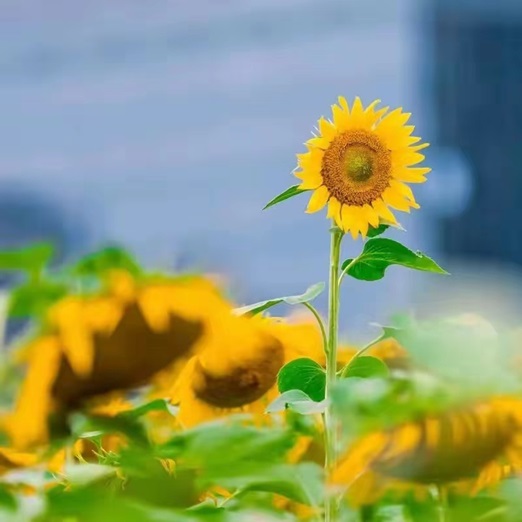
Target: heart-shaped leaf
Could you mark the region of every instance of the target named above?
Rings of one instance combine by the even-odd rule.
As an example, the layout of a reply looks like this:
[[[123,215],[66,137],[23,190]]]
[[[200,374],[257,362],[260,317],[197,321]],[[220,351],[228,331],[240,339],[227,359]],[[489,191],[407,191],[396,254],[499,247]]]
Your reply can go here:
[[[389,374],[389,370],[385,363],[379,359],[371,356],[364,356],[355,357],[342,371],[341,376],[344,378],[356,377],[361,378],[386,378]]]
[[[300,390],[306,394],[314,401],[322,401],[325,397],[326,374],[323,368],[316,362],[309,358],[299,358],[288,363],[279,371],[277,383],[280,392],[283,393],[292,390]]]
[[[420,252],[413,252],[399,242],[386,238],[376,238],[366,241],[363,251],[357,258],[346,260],[342,266],[342,270],[349,275],[359,280],[372,281],[378,280],[384,277],[386,269],[392,265],[400,265],[412,269],[442,274],[448,274],[437,263],[427,256]]]

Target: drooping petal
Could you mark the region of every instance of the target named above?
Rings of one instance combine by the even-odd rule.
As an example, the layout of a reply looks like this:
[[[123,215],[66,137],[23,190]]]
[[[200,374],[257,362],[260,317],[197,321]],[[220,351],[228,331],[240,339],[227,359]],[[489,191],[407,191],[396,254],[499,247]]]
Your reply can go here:
[[[398,191],[392,187],[388,187],[382,195],[382,198],[387,205],[398,210],[410,213],[410,205],[408,201]]]
[[[342,225],[342,229],[346,232],[353,226],[354,222],[354,207],[347,205],[342,205],[341,214]]]
[[[431,171],[431,168],[401,168],[393,171],[393,176],[397,179],[409,183],[422,183],[426,181],[425,175]]]
[[[367,221],[372,227],[378,227],[379,225],[379,219],[378,215],[374,209],[368,204],[367,204],[362,208],[364,217]]]
[[[328,208],[327,217],[335,220],[338,225],[342,228],[342,220],[340,216],[341,210],[341,204],[335,197],[331,197],[328,204]]]
[[[308,213],[313,213],[317,212],[323,208],[326,204],[329,198],[330,194],[327,188],[323,185],[316,189],[312,195],[309,201],[306,211]]]
[[[373,202],[372,205],[378,216],[384,220],[393,224],[397,223],[395,216],[387,206],[382,199],[378,199]]]
[[[413,192],[409,186],[405,184],[395,180],[390,181],[390,186],[397,190],[400,193],[405,197],[411,201],[411,202],[416,203],[415,198]]]

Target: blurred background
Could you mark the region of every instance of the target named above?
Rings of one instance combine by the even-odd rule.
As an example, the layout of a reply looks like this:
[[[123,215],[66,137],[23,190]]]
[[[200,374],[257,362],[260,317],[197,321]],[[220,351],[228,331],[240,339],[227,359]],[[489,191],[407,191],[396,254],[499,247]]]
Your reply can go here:
[[[151,268],[185,269],[194,267],[225,274],[240,304],[303,291],[309,284],[327,279],[328,223],[323,214],[305,216],[306,195],[262,213],[264,203],[296,181],[290,174],[318,117],[342,94],[350,99],[359,94],[365,103],[381,97],[384,104],[411,110],[418,134],[433,144],[426,156],[433,171],[427,184],[416,188],[422,210],[400,220],[409,233],[395,235],[413,249],[421,249],[452,272],[451,279],[392,267],[386,279],[374,284],[352,281],[346,284],[342,318],[354,337],[368,335],[370,321],[384,322],[391,312],[419,308],[427,312],[452,312],[452,308],[487,313],[503,320],[517,320],[521,306],[522,220],[518,219],[522,186],[519,163],[522,152],[522,3],[518,0],[325,0],[197,0],[193,2],[124,0],[77,2],[66,0],[2,0],[0,22],[0,247],[11,247],[42,239],[54,241],[64,262],[110,242],[124,244]],[[347,241],[346,257],[361,248]]]

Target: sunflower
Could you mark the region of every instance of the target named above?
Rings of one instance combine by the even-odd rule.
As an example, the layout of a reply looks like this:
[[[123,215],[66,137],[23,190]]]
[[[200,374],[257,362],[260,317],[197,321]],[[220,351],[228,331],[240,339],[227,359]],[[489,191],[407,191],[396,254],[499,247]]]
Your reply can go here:
[[[277,375],[282,366],[288,362],[300,357],[310,357],[318,360],[322,355],[322,342],[320,334],[315,326],[309,323],[295,324],[278,319],[229,315],[215,332],[215,336],[201,352],[189,361],[169,395],[173,403],[178,404],[180,408],[178,419],[183,426],[188,427],[217,418],[235,413],[263,414],[267,406],[278,394],[276,385]]]
[[[416,421],[403,424],[384,432],[374,432],[358,440],[340,460],[331,478],[332,483],[349,489],[349,496],[355,505],[371,504],[387,491],[404,491],[410,488],[417,491],[432,485],[455,487],[475,493],[486,487],[494,485],[507,475],[522,471],[522,400],[501,396],[435,415],[426,416]]]
[[[17,447],[24,447],[48,440],[48,417],[53,413],[61,429],[69,411],[85,407],[91,399],[120,390],[126,390],[147,384],[165,372],[175,379],[174,369],[178,368],[200,349],[202,341],[222,315],[230,312],[230,306],[209,281],[199,278],[136,282],[128,274],[120,273],[113,277],[103,296],[70,296],[59,302],[48,313],[47,332],[21,350],[22,358],[28,365],[28,371],[20,392],[15,410],[6,425],[13,442]]]
[[[332,122],[322,117],[318,123],[319,134],[306,142],[308,151],[298,155],[298,165],[295,175],[302,181],[299,188],[303,190],[313,190],[307,209],[308,214],[319,211],[328,203],[328,217],[333,219],[341,229],[352,234],[355,240],[359,235],[366,237],[369,226],[376,227],[382,223],[397,224],[396,218],[390,208],[407,212],[412,208],[419,208],[412,191],[406,183],[421,183],[425,181],[425,176],[431,169],[417,166],[424,160],[424,155],[418,152],[429,145],[420,143],[420,138],[412,136],[414,126],[406,124],[410,116],[399,108],[387,113],[388,108],[376,109],[380,101],[376,100],[365,109],[357,96],[351,108],[344,97],[339,97],[339,103],[332,105]]]

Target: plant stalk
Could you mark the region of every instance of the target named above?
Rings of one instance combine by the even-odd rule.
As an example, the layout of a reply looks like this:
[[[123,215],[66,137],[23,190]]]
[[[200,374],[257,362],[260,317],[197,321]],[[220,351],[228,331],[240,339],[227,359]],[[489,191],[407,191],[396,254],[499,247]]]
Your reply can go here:
[[[327,404],[324,416],[325,444],[325,470],[328,478],[335,469],[337,441],[337,424],[330,399],[331,390],[335,383],[337,374],[337,356],[339,305],[339,276],[340,254],[343,233],[335,224],[331,230],[329,290],[328,325],[328,340],[326,348],[326,383],[325,396]],[[327,495],[325,503],[325,522],[337,522],[337,505],[336,498],[332,495]]]

